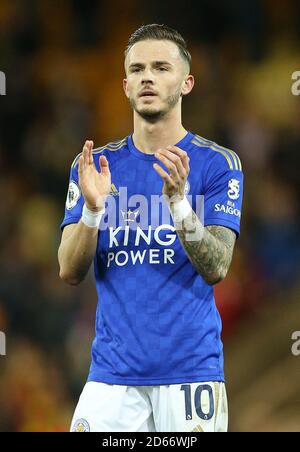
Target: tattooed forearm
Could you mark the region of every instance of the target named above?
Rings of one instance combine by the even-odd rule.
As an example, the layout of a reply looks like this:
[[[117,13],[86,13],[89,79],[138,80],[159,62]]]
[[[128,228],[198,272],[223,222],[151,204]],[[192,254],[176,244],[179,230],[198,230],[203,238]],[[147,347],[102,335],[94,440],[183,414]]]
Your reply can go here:
[[[193,211],[180,225],[175,224],[176,230],[182,244],[191,262],[199,273],[201,274],[207,283],[212,285],[217,283],[224,279],[228,271],[232,258],[234,246],[236,238],[235,233],[226,227],[218,226],[209,226],[204,228],[196,214]]]

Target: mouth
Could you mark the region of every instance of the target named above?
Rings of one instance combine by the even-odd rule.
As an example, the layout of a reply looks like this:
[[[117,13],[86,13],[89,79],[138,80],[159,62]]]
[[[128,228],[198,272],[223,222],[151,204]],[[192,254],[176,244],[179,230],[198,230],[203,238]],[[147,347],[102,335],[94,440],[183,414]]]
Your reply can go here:
[[[139,97],[148,98],[149,98],[157,96],[156,93],[155,93],[152,91],[145,91],[141,93]]]

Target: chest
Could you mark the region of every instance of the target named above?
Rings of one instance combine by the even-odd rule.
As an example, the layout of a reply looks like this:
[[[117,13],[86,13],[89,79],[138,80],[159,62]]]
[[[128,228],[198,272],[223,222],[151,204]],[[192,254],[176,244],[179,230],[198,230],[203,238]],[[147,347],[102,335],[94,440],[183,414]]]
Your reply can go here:
[[[147,161],[133,158],[119,164],[118,163],[111,169],[112,179],[112,190],[111,194],[115,197],[117,202],[119,202],[126,196],[128,201],[133,196],[135,201],[137,196],[144,197],[149,202],[157,197],[162,195],[163,187],[164,183],[162,179],[153,168],[153,164],[157,161],[162,167],[161,163],[156,160]],[[192,164],[191,161],[190,170],[185,186],[185,194],[194,196],[198,194],[202,194],[202,180],[203,178],[198,166]]]

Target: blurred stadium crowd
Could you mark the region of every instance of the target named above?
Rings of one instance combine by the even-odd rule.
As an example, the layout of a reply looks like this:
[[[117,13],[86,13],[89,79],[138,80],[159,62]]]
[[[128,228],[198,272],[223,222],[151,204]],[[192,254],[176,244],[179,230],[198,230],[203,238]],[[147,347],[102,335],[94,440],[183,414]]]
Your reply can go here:
[[[289,299],[299,294],[300,254],[299,213],[300,181],[300,98],[291,95],[292,73],[300,68],[300,5],[298,1],[245,0],[241,2],[230,0],[191,0],[181,5],[153,0],[144,5],[137,1],[58,0],[0,0],[0,68],[7,76],[7,95],[0,98],[0,248],[0,330],[7,334],[7,357],[0,357],[0,431],[64,431],[68,429],[73,409],[88,371],[90,347],[93,334],[96,299],[92,272],[84,283],[75,288],[66,286],[58,277],[57,252],[70,166],[86,139],[93,139],[97,147],[124,137],[132,131],[132,115],[122,90],[124,48],[130,34],[143,23],[164,23],[177,29],[187,38],[193,59],[192,71],[196,78],[196,88],[184,102],[183,115],[185,127],[236,151],[242,159],[245,176],[245,193],[241,232],[230,273],[226,280],[216,288],[218,305],[223,316],[225,349],[230,376],[250,358],[241,352],[233,364],[228,350],[238,347],[241,331],[255,332],[255,320],[264,310],[283,305],[289,311]],[[247,423],[238,424],[238,412],[232,412],[233,429],[247,428]],[[272,318],[266,314],[266,324]]]

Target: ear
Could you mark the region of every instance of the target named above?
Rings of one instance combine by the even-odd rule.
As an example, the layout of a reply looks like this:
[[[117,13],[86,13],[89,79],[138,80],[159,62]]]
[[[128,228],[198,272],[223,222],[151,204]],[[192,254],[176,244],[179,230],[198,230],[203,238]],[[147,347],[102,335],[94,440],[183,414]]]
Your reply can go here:
[[[187,75],[189,76],[186,76],[183,82],[182,88],[181,92],[182,96],[188,95],[192,90],[194,86],[195,80],[194,82],[194,77],[191,75]]]
[[[129,97],[128,87],[128,83],[127,79],[123,79],[123,89],[125,94],[128,99]]]

